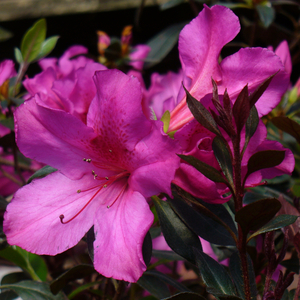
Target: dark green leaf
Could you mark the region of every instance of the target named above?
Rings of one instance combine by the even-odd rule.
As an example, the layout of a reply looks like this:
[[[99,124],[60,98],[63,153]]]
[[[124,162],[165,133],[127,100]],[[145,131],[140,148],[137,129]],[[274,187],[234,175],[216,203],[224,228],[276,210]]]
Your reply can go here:
[[[221,134],[217,125],[215,121],[210,113],[204,106],[201,102],[197,100],[184,88],[184,89],[186,93],[186,101],[189,108],[191,112],[195,118],[200,124],[213,133],[217,135],[221,136]]]
[[[30,253],[16,246],[10,246],[0,251],[0,257],[7,259],[7,260],[12,262],[21,268],[29,274],[33,279],[37,280],[46,280],[47,272],[47,267],[43,259],[39,256],[35,254]]]
[[[56,44],[58,40],[59,36],[53,36],[47,39],[42,43],[40,51],[38,55],[35,59],[36,60],[38,60],[44,57],[45,57],[50,54],[56,45]]]
[[[46,37],[46,21],[45,19],[41,19],[34,23],[34,24],[25,34],[22,40],[21,45],[21,51],[24,62],[29,63],[35,60],[41,51],[42,45]]]
[[[69,294],[68,295],[68,299],[70,300],[74,298],[80,293],[86,290],[89,290],[89,294],[90,293],[100,296],[103,296],[103,292],[99,290],[91,289],[90,288],[101,283],[100,281],[92,281],[94,282],[89,282],[85,284],[79,286]]]
[[[298,216],[290,215],[280,215],[278,216],[277,216],[268,223],[262,227],[257,231],[251,235],[248,239],[249,240],[258,235],[264,233],[276,230],[292,224],[297,220]]]
[[[8,203],[4,197],[0,195],[0,210],[5,210],[8,204]]]
[[[13,291],[19,295],[23,300],[63,300],[65,299],[63,295],[64,294],[59,293],[58,295],[53,295],[50,290],[49,285],[49,284],[43,282],[29,281],[22,281],[14,284],[10,284],[2,285],[0,287],[2,289],[9,289]]]
[[[190,291],[189,289],[179,282],[175,280],[169,276],[160,272],[156,270],[151,270],[147,271],[143,274],[150,275],[156,277],[165,283],[170,285],[177,289],[178,290],[182,292],[186,292]]]
[[[221,137],[217,136],[216,136],[213,141],[212,146],[213,151],[216,158],[223,172],[229,183],[233,186],[233,171],[231,159],[231,155],[226,145]]]
[[[195,254],[197,265],[199,269],[202,278],[207,287],[209,293],[211,288],[212,289],[219,292],[220,294],[235,295],[235,289],[231,278],[225,269],[225,268],[212,258],[203,252],[195,249]]]
[[[262,199],[245,206],[236,213],[235,218],[236,222],[239,223],[242,229],[245,236],[247,235],[249,231],[256,231],[266,224],[274,217],[281,207],[280,203],[277,199],[273,198],[266,199]]]
[[[7,291],[1,292],[0,295],[0,300],[15,300],[18,296],[15,292],[8,290]]]
[[[10,273],[4,276],[3,277],[1,281],[1,285],[10,284],[18,282],[24,280],[29,280],[31,279],[26,273],[22,272],[13,272],[15,273]]]
[[[259,122],[259,118],[257,110],[255,106],[254,104],[250,110],[250,113],[248,118],[246,122],[245,131],[245,142],[243,152],[245,151],[249,142],[251,138],[254,134],[255,133]]]
[[[163,300],[204,300],[206,299],[202,296],[198,294],[190,292],[182,292],[184,293],[179,293],[170,297],[162,299]]]
[[[273,7],[268,3],[264,4],[259,4],[256,6],[256,10],[257,10],[261,21],[264,27],[267,28],[271,25],[275,18],[275,11]]]
[[[173,251],[161,250],[157,250],[153,249],[152,252],[153,257],[155,257],[159,259],[163,259],[173,261],[180,261],[185,259],[183,257],[178,255],[174,252]]]
[[[233,106],[232,112],[234,117],[237,130],[237,134],[241,134],[240,133],[247,120],[249,116],[250,110],[250,103],[248,95],[248,85],[246,85],[239,94]]]
[[[16,61],[20,64],[23,63],[23,59],[22,54],[19,48],[15,47],[14,49],[14,53]]]
[[[161,235],[161,228],[159,227],[153,227],[149,229],[150,234],[152,239],[153,239]]]
[[[160,62],[172,49],[175,45],[177,43],[179,34],[181,30],[186,23],[180,23],[178,24],[172,25],[162,31],[147,42],[147,44],[151,49],[146,59],[145,60],[144,68],[149,68]]]
[[[283,116],[278,116],[280,117],[275,117],[271,120],[274,125],[279,129],[291,135],[296,139],[299,144],[300,142],[300,125],[296,122],[292,120],[287,117]]]
[[[52,294],[56,294],[66,286],[68,282],[76,280],[84,277],[93,273],[95,273],[94,267],[90,265],[86,264],[82,264],[74,267],[70,269],[51,282],[50,287]]]
[[[44,166],[44,167],[37,171],[28,179],[27,183],[30,183],[33,179],[45,177],[45,176],[49,175],[49,174],[54,172],[58,170],[50,166]]]
[[[253,7],[247,4],[239,3],[230,3],[218,2],[215,4],[220,5],[227,7],[231,9],[240,8],[245,8],[250,9]]]
[[[197,209],[198,208],[187,204],[185,201],[180,198],[176,192],[173,192],[173,199],[169,199],[168,202],[170,202],[171,206],[176,213],[181,219],[190,228],[199,236],[208,241],[215,244],[229,246],[227,245],[235,246],[235,242],[228,231],[219,223],[205,214],[201,214],[201,211]],[[233,222],[229,214],[225,208],[221,204],[222,209],[222,213],[223,211],[229,222],[234,226]],[[215,218],[222,217],[220,214]],[[213,214],[213,212],[210,213]]]
[[[202,250],[201,244],[198,236],[187,227],[184,223],[175,213],[167,202],[162,200],[157,197],[152,197],[154,203],[157,211],[163,233],[167,243],[173,251],[193,263],[195,263],[193,249],[193,247],[198,248]]]
[[[150,231],[148,231],[144,239],[143,245],[142,248],[142,252],[144,261],[147,266],[149,265],[152,255],[152,241],[151,236],[149,232]]]
[[[151,294],[160,299],[168,297],[171,295],[169,290],[166,284],[158,278],[144,273],[137,282],[142,288],[146,290]]]
[[[271,150],[264,150],[266,151],[261,151],[257,152],[251,156],[248,162],[247,166],[248,170],[246,176],[247,177],[252,173],[262,169],[275,167],[276,166],[280,164],[284,159],[285,155],[285,151]]]
[[[228,183],[225,178],[221,175],[220,171],[217,170],[213,167],[205,163],[190,155],[178,155],[179,157],[187,162],[194,167],[201,173],[209,179],[215,182],[219,182],[223,183],[228,184]]]
[[[241,261],[238,252],[235,252],[230,258],[230,260],[229,269],[236,287],[239,294],[242,299],[246,299],[244,291],[244,286],[242,270]],[[253,268],[252,262],[248,254],[247,256],[248,270],[250,285],[251,300],[256,300],[257,292],[255,278],[255,274]]]

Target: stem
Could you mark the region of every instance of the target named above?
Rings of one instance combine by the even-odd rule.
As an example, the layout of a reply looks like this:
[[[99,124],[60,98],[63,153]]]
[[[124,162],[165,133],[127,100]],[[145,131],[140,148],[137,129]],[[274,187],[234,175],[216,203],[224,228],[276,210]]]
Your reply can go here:
[[[0,157],[0,164],[11,166],[14,166],[14,162],[10,160],[6,159],[2,157]],[[19,167],[25,170],[33,171],[34,172],[38,170],[34,168],[33,168],[30,166],[23,163],[18,163]]]
[[[294,297],[294,300],[298,300],[299,299],[300,289],[300,275],[298,281],[298,282]]]
[[[232,135],[233,152],[234,150],[233,161],[233,169],[234,175],[233,177],[235,189],[236,194],[234,199],[235,203],[235,209],[237,213],[243,206],[242,202],[244,194],[244,186],[242,185],[241,168],[241,162],[242,158],[240,150],[240,134],[233,136]],[[247,300],[251,300],[250,284],[249,277],[247,258],[247,252],[246,248],[247,242],[246,243],[247,238],[244,234],[240,225],[238,225],[238,241],[237,246],[240,256],[242,269],[244,286],[245,298]]]
[[[19,185],[20,187],[23,186],[23,182],[20,181],[16,178],[4,170],[0,167],[0,171],[2,172],[3,176],[4,176],[13,182]]]

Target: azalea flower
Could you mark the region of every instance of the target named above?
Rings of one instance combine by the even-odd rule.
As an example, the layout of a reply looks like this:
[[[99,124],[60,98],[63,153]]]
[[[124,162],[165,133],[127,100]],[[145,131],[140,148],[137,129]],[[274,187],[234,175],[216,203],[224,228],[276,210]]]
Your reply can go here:
[[[179,52],[182,68],[177,74],[170,72],[166,75],[153,74],[151,80],[151,86],[145,94],[145,102],[159,119],[168,109],[170,113],[170,121],[167,133],[174,133],[174,138],[180,142],[184,155],[191,155],[221,171],[212,149],[212,142],[215,135],[205,128],[195,120],[186,103],[186,95],[182,83],[192,95],[206,107],[214,110],[212,103],[212,86],[211,79],[213,78],[217,84],[219,94],[223,95],[226,88],[233,105],[243,87],[248,84],[249,93],[253,92],[257,87],[269,77],[277,72],[267,89],[256,103],[256,107],[260,117],[270,112],[280,101],[289,84],[289,77],[281,60],[273,51],[261,48],[245,48],[232,55],[225,58],[219,64],[219,58],[222,47],[234,38],[240,29],[239,20],[230,9],[217,5],[210,8],[204,4],[204,8],[197,17],[184,27],[179,36]],[[211,181],[189,164],[182,160],[173,182],[195,196],[208,202],[223,203],[230,199],[230,195],[226,197],[224,195],[228,190],[225,185]],[[247,168],[247,163],[250,156],[258,151],[265,150],[284,149],[278,142],[266,142],[266,129],[261,122],[257,133],[250,141],[247,152],[242,160],[244,173]],[[280,166],[269,170],[255,172],[246,180],[246,186],[254,186],[260,184],[262,178],[271,178],[284,173],[290,174],[294,167],[294,161],[290,150],[286,150],[285,159]]]
[[[16,71],[15,70],[13,61],[9,60],[4,60],[4,61],[0,63],[0,119],[5,118],[6,110],[1,103],[3,101],[7,99],[8,98],[9,86],[9,79],[17,75]],[[10,129],[0,124],[0,137],[2,137],[10,133]]]
[[[97,92],[89,108],[86,124],[70,113],[46,106],[43,98],[47,96],[39,93],[18,108],[15,114],[17,144],[24,155],[50,165],[59,170],[44,178],[38,179],[18,190],[8,207],[4,217],[4,231],[10,244],[19,246],[33,253],[52,255],[63,252],[77,244],[90,228],[94,226],[95,239],[94,244],[94,265],[96,270],[104,276],[135,283],[146,269],[143,258],[142,249],[144,238],[154,220],[146,198],[159,193],[171,194],[170,185],[180,161],[175,153],[180,151],[178,143],[161,133],[159,121],[151,121],[144,116],[141,106],[142,95],[140,85],[136,78],[128,76],[117,70],[96,71],[94,78]]]
[[[212,93],[212,87],[211,78],[214,79],[218,86],[219,94],[223,94],[226,88],[233,103],[237,96],[244,86],[248,83],[249,93],[253,92],[265,79],[278,72],[265,92],[256,105],[260,117],[270,112],[280,101],[281,97],[287,89],[289,82],[289,77],[285,70],[279,57],[269,50],[264,48],[245,48],[225,58],[219,64],[219,59],[222,48],[236,36],[240,30],[240,26],[238,18],[231,10],[223,6],[216,5],[211,8],[204,5],[204,8],[194,20],[184,27],[179,36],[179,57],[181,62],[183,74],[183,84],[192,96],[200,101],[205,96]],[[176,101],[176,106],[170,111],[171,115],[170,126],[168,132],[177,131],[194,118],[189,110],[186,103],[186,94],[181,86]]]
[[[74,54],[74,47],[72,47],[61,57],[59,65],[68,65],[70,73],[63,75],[57,65],[48,65],[46,69],[31,79],[28,78],[24,80],[23,84],[29,93],[29,97],[38,93],[46,95],[46,97],[42,97],[44,104],[52,108],[60,109],[68,112],[74,115],[86,123],[86,117],[90,104],[96,93],[96,87],[93,80],[93,76],[96,71],[108,69],[105,66],[87,59],[82,66],[80,62],[75,60],[68,61],[66,57],[69,57],[72,53]]]

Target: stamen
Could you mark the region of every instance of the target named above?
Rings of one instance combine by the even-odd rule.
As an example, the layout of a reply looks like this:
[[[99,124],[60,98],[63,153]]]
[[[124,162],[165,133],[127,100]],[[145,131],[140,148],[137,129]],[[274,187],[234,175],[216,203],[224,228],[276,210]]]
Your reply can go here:
[[[112,151],[113,150],[109,149],[109,152],[112,153]]]
[[[98,175],[94,173],[96,172],[93,170],[92,169],[92,173],[94,177],[95,180]]]
[[[81,192],[80,188],[78,191],[77,189],[77,193],[80,193]]]
[[[107,180],[109,180],[109,178],[107,177],[104,178]]]
[[[119,198],[120,196],[124,191],[127,185],[128,184],[125,184],[118,195],[115,199],[112,204],[107,206],[107,209],[111,208],[114,204]]]
[[[89,159],[83,158],[83,161],[85,161],[89,163],[93,160]]]
[[[102,189],[101,187],[91,198],[75,215],[70,219],[69,220],[64,222],[63,220],[65,217],[62,213],[59,217],[62,224],[66,224],[70,222],[76,218],[91,202]]]

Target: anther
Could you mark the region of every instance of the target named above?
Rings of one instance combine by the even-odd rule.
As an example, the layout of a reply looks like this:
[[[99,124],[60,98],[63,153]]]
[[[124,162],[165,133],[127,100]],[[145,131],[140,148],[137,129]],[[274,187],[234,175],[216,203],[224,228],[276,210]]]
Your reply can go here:
[[[109,180],[109,178],[107,177],[104,178],[107,180]]]
[[[89,163],[91,162],[91,159],[89,159],[83,158],[83,161],[85,161]]]
[[[112,151],[113,150],[109,149],[109,152],[112,153]]]
[[[103,188],[106,188],[107,186],[107,184],[105,184],[104,183]]]
[[[64,216],[63,214],[59,216],[61,223],[64,224],[63,222]]]
[[[94,177],[95,180],[98,175],[94,172],[96,171],[92,170],[92,173]]]
[[[78,191],[77,189],[77,193],[80,193],[81,192],[80,188]]]

